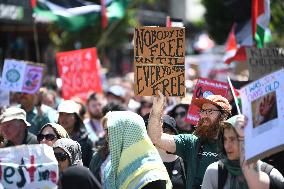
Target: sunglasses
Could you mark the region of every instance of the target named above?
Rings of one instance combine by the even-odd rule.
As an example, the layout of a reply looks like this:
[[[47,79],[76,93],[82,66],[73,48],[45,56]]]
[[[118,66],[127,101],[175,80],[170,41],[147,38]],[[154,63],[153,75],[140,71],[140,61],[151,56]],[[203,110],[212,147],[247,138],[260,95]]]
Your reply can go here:
[[[68,154],[64,152],[54,152],[55,158],[56,156],[57,161],[64,161],[68,158],[69,158]]]
[[[214,112],[220,112],[220,110],[206,109],[200,109],[199,113],[201,114],[205,113],[206,114],[212,114]]]
[[[184,111],[180,112],[176,112],[175,114],[175,117],[182,116],[180,117],[184,117],[186,114],[186,112]]]
[[[38,136],[37,134],[37,139],[39,142],[43,140],[44,138],[49,141],[51,141],[55,139],[57,137],[53,134],[49,134],[43,135],[45,134],[39,134]]]

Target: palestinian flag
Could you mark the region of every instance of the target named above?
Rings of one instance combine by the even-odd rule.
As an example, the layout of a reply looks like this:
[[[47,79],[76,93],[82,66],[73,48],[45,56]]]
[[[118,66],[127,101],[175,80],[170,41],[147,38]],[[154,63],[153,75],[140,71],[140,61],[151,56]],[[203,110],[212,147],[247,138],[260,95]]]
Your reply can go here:
[[[253,41],[251,27],[251,22],[250,20],[243,23],[236,23],[233,25],[226,44],[226,51],[223,60],[226,64],[230,64],[233,61],[244,61],[246,60],[246,56],[245,47],[252,46],[253,46]]]
[[[223,61],[228,64],[234,61],[246,61],[246,55],[245,48],[248,47],[255,46],[259,48],[263,47],[265,42],[269,42],[271,38],[270,32],[268,27],[270,18],[270,0],[252,0],[252,18],[244,23],[235,23],[233,26],[228,38],[226,45],[226,50]]]
[[[34,6],[33,10],[35,14],[35,22],[55,23],[61,28],[65,30],[72,31],[77,31],[94,24],[103,20],[103,27],[106,27],[106,23],[114,20],[123,18],[125,14],[125,10],[128,4],[128,0],[103,0],[103,6],[97,4],[82,0],[37,0],[35,4],[33,1]]]
[[[265,47],[264,46],[264,43],[270,41],[271,37],[269,29],[270,15],[270,0],[252,0],[252,29],[254,40],[256,44],[256,47],[261,48]]]

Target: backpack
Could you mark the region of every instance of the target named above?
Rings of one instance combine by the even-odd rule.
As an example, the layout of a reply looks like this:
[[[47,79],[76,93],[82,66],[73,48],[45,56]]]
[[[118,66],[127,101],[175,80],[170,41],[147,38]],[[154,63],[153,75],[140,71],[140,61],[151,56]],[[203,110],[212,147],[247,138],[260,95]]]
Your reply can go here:
[[[268,163],[262,162],[261,167],[261,171],[266,173],[269,176],[270,180],[270,184],[269,188],[272,189],[283,189],[284,187],[284,183],[281,182],[270,175],[271,172],[274,167]],[[224,186],[227,179],[228,173],[227,169],[225,169],[223,163],[222,164],[219,160],[218,167],[218,189],[223,189]]]

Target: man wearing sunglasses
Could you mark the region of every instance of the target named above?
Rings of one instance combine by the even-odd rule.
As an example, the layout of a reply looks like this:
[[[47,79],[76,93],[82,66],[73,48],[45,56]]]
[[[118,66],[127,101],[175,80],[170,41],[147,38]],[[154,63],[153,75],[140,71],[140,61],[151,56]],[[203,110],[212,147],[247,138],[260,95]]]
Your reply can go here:
[[[30,123],[26,121],[26,113],[23,109],[16,107],[10,107],[5,110],[0,116],[0,129],[5,141],[4,142],[4,147],[8,147],[25,144],[38,144],[36,136],[29,132],[27,128],[31,126],[31,124]]]
[[[168,135],[162,131],[161,119],[165,102],[165,98],[162,93],[159,92],[159,96],[154,98],[152,111],[151,111],[148,129],[148,133],[153,143],[160,148],[164,149],[168,152],[173,153],[181,157],[186,163],[186,189],[197,189],[201,188],[201,185],[205,171],[208,165],[218,160],[217,145],[217,138],[220,122],[226,120],[229,115],[230,115],[231,107],[227,99],[219,95],[211,95],[204,99],[193,99],[191,103],[200,107],[200,117],[196,129],[193,134]]]

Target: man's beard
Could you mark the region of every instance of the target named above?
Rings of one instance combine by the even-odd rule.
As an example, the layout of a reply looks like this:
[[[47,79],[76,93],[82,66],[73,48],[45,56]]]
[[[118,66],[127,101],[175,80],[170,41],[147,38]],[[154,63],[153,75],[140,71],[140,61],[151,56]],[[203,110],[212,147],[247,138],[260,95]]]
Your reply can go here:
[[[103,116],[103,114],[102,113],[98,113],[92,114],[94,113],[89,112],[91,118],[93,119],[100,120]]]
[[[195,135],[202,138],[213,139],[215,139],[219,130],[219,120],[216,122],[212,123],[210,119],[208,118],[201,118],[198,122],[197,126],[194,132]],[[210,123],[208,125],[204,125],[204,122]]]

